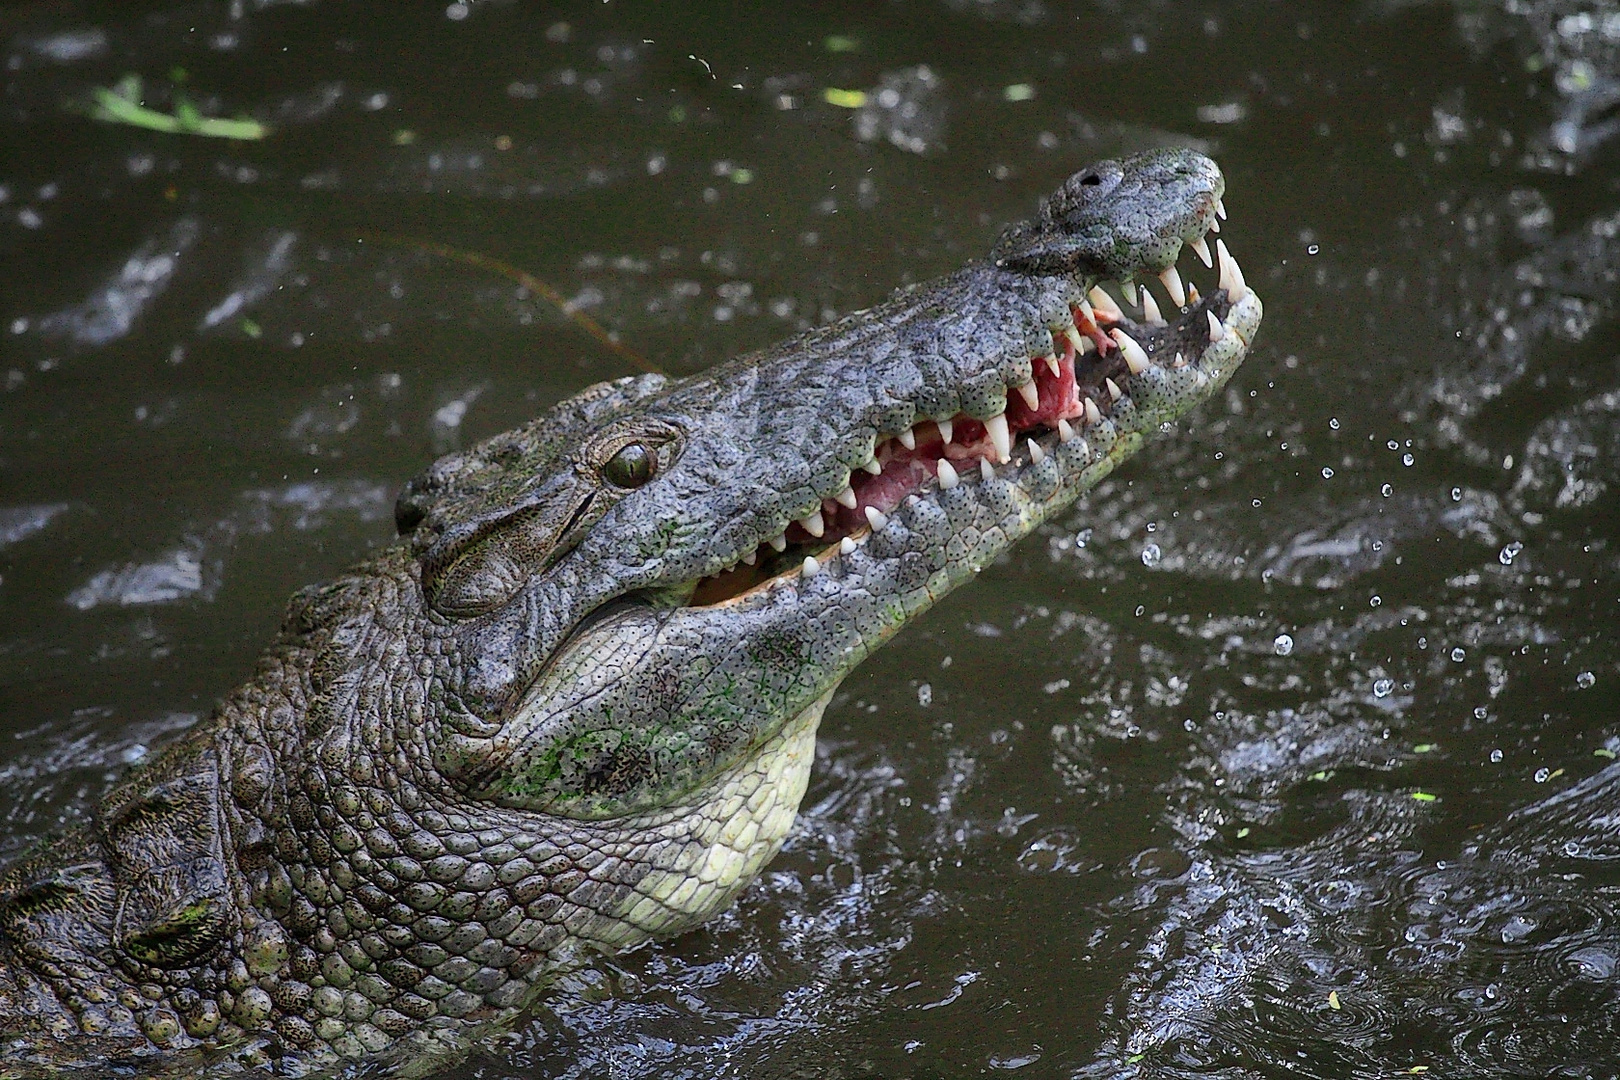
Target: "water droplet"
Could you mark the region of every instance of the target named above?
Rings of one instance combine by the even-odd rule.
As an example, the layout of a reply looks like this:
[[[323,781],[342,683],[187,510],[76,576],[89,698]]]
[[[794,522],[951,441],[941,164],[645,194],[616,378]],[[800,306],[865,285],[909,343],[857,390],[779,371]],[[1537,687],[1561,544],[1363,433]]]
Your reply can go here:
[[[1370,606],[1375,608],[1380,606],[1382,602],[1381,597],[1377,595],[1375,595],[1370,598]]]
[[[919,705],[923,707],[927,707],[931,705],[933,699],[931,684],[924,682],[919,685],[917,689],[917,694]]]
[[[1278,635],[1274,640],[1273,645],[1275,653],[1279,656],[1286,656],[1290,655],[1294,647],[1294,639],[1288,634],[1284,633]]]
[[[1450,658],[1455,662],[1462,662],[1466,655],[1465,650],[1461,647],[1454,647],[1450,653]]]
[[[1138,605],[1135,610],[1135,615],[1138,617],[1142,616],[1145,612],[1145,606],[1141,605]]]
[[[1383,497],[1387,498],[1392,496],[1393,492],[1392,484],[1386,483],[1381,486],[1381,493]]]
[[[1341,425],[1338,419],[1335,416],[1334,418],[1330,418],[1329,425],[1332,430],[1339,430]]]
[[[1461,501],[1462,495],[1462,488],[1453,486],[1450,493],[1453,502]]]
[[[1319,253],[1320,249],[1320,245],[1312,244],[1307,247],[1307,254],[1313,256]]]
[[[1159,565],[1162,559],[1162,553],[1160,547],[1156,544],[1150,543],[1144,547],[1141,553],[1141,560],[1144,566],[1151,568]]]
[[[1373,692],[1375,697],[1381,699],[1390,695],[1394,688],[1394,684],[1393,680],[1386,678],[1375,680],[1373,687]]]
[[[1542,767],[1535,772],[1533,777],[1536,783],[1545,783],[1549,778],[1551,774],[1551,770],[1546,767]]]
[[[1333,477],[1334,473],[1333,469],[1329,467],[1322,467],[1321,474],[1324,479],[1330,479]]]
[[[1405,453],[1402,458],[1403,465],[1409,467],[1413,465],[1415,461],[1414,455],[1410,453]]]
[[[1577,675],[1576,680],[1577,686],[1582,689],[1589,689],[1595,684],[1596,680],[1595,674],[1590,671],[1582,671]]]
[[[1511,566],[1517,555],[1521,553],[1524,547],[1523,542],[1513,541],[1504,546],[1499,553],[1499,562],[1505,566]]]
[[[1476,706],[1473,711],[1473,714],[1476,719],[1484,720],[1489,716],[1488,709],[1484,706]]]
[[[1392,439],[1387,441],[1386,445],[1389,450],[1393,451],[1399,449],[1399,443],[1395,440]]]
[[[1499,749],[1493,749],[1489,755],[1489,760],[1493,763],[1500,763],[1504,757],[1503,751]]]

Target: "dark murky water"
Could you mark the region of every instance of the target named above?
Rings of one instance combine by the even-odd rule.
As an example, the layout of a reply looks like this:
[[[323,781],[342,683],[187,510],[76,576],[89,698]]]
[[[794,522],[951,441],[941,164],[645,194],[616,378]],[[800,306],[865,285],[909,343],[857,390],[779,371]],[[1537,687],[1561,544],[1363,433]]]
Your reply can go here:
[[[436,254],[439,243],[525,268],[659,366],[682,373],[868,303],[984,250],[1000,225],[1089,158],[1167,141],[1205,146],[1228,171],[1231,244],[1269,310],[1258,348],[1225,397],[858,672],[827,715],[817,774],[790,847],[734,910],[702,932],[589,969],[473,1062],[481,1076],[962,1076],[1001,1071],[1092,1077],[1614,1076],[1620,1073],[1620,683],[1616,472],[1620,449],[1620,9],[1611,0],[1457,4],[994,0],[737,8],[724,5],[236,3],[8,5],[0,24],[0,858],[71,819],[125,767],[193,721],[249,669],[289,594],[389,540],[392,492],[437,452],[504,428],[629,363],[505,276]],[[242,144],[92,122],[83,103],[130,72],[165,111],[179,89],[210,115],[250,114],[276,127],[270,140]],[[827,102],[827,89],[868,91],[863,110]]]

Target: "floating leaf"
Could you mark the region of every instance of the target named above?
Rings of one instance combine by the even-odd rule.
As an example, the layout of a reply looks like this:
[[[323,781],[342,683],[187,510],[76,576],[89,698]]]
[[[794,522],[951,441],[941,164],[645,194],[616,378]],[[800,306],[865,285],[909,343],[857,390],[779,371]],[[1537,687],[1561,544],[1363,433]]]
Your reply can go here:
[[[827,103],[838,107],[854,109],[863,107],[867,101],[867,94],[860,90],[851,90],[829,87],[823,90],[823,98]]]
[[[1331,1009],[1338,1011],[1342,1008],[1340,1000],[1336,990],[1330,992],[1328,999],[1328,1003]]]
[[[1430,803],[1438,801],[1439,796],[1426,792],[1421,791],[1411,792],[1411,798],[1420,802]]]

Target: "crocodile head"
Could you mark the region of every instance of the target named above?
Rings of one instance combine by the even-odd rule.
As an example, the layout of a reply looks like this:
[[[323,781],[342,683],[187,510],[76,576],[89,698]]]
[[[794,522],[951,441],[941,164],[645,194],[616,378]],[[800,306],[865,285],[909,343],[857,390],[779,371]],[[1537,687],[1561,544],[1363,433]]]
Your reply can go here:
[[[983,260],[796,339],[678,381],[647,375],[590,387],[531,424],[439,461],[406,488],[396,508],[402,540],[330,585],[301,592],[260,672],[178,747],[119,786],[90,827],[0,878],[0,1029],[24,1000],[49,1038],[126,1036],[164,1048],[244,1042],[259,1032],[305,1054],[359,1057],[393,1047],[440,1045],[471,1022],[507,1017],[583,946],[613,949],[688,928],[727,905],[780,847],[804,790],[820,713],[842,678],[865,657],[1223,384],[1243,359],[1262,311],[1225,248],[1206,296],[1184,287],[1175,265],[1185,247],[1211,261],[1205,237],[1220,226],[1223,177],[1203,155],[1174,149],[1101,163],[1073,177]],[[1153,276],[1163,281],[1173,319],[1144,291],[1140,318],[1128,317],[1097,284]],[[39,1036],[17,1043],[50,1061]]]

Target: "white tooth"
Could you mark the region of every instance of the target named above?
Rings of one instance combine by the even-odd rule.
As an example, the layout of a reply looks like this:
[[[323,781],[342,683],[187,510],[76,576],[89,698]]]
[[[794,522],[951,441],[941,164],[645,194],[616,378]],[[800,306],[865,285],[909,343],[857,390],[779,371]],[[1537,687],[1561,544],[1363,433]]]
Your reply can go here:
[[[1098,407],[1092,399],[1088,397],[1083,401],[1085,416],[1085,420],[1087,424],[1096,424],[1103,418]]]
[[[1189,305],[1197,303],[1201,298],[1201,296],[1197,289],[1196,285],[1191,282],[1187,282],[1188,300]]]
[[[769,543],[773,550],[779,553],[785,550],[787,543],[784,533],[772,538]]]
[[[755,565],[757,560],[757,550],[751,550],[742,556],[742,562],[749,566]]]
[[[1010,461],[1011,448],[1011,438],[1005,414],[1003,413],[992,417],[984,422],[995,449],[998,463],[1005,463]]]
[[[1186,294],[1176,266],[1172,264],[1160,274],[1159,278],[1166,288],[1173,301],[1178,307],[1185,306],[1186,302]]]
[[[994,470],[987,459],[979,458],[979,469],[982,481],[988,482],[994,479]]]
[[[857,505],[857,499],[851,487],[847,487],[836,496],[836,501],[841,505],[849,509],[855,509]]]
[[[853,554],[856,549],[856,543],[850,536],[846,536],[840,540],[839,550],[842,555],[847,556]]]
[[[1091,304],[1087,298],[1082,298],[1077,305],[1082,316],[1090,321],[1095,322],[1095,313]]]
[[[940,434],[943,443],[948,444],[953,441],[954,429],[953,421],[947,419],[938,421],[936,425]]]
[[[1032,438],[1026,440],[1032,463],[1038,466],[1044,459],[1045,453],[1039,444]]]
[[[1105,384],[1112,400],[1117,401],[1122,397],[1122,392],[1119,386],[1110,378],[1105,378]]]
[[[897,436],[899,442],[908,450],[915,450],[916,446],[914,430],[909,428]]]
[[[862,467],[864,471],[871,475],[881,475],[882,471],[882,466],[875,458],[865,463]]]
[[[1016,388],[1029,410],[1034,412],[1039,410],[1039,392],[1034,382],[1030,381]]]
[[[808,578],[815,576],[820,570],[820,565],[816,559],[812,556],[806,556],[802,565],[802,573],[803,577]]]
[[[1123,317],[1123,313],[1112,297],[1097,285],[1087,292],[1095,312],[1112,321],[1118,321]]]
[[[1211,219],[1209,224],[1211,233],[1218,234],[1220,231],[1220,222],[1216,219]]]
[[[1079,332],[1077,328],[1071,326],[1065,329],[1064,335],[1073,347],[1075,354],[1080,356],[1084,351],[1083,346],[1089,339],[1082,336]]]
[[[1230,302],[1236,303],[1246,295],[1247,287],[1240,268],[1222,240],[1218,240],[1216,246],[1220,264],[1220,287],[1227,291]]]
[[[1216,213],[1219,219],[1224,220],[1228,217],[1224,204],[1223,199],[1217,197],[1215,204]]]
[[[1141,304],[1146,322],[1153,325],[1161,325],[1166,322],[1156,301],[1148,289],[1144,285],[1140,290]]]
[[[1207,268],[1213,268],[1213,259],[1206,240],[1202,237],[1190,242],[1188,246],[1195,252]]]
[[[1213,311],[1206,311],[1209,328],[1209,338],[1212,345],[1225,337],[1225,329],[1222,323],[1215,315]]]
[[[944,490],[951,490],[959,484],[959,475],[949,461],[942,458],[937,462],[937,476],[940,488]]]
[[[1182,353],[1179,349],[1175,354],[1173,367],[1180,368],[1184,366],[1186,362]]]
[[[1129,369],[1132,374],[1139,374],[1149,368],[1150,362],[1146,353],[1136,341],[1121,330],[1115,329],[1109,333],[1121,351]]]
[[[1049,354],[1043,359],[1051,375],[1055,378],[1061,378],[1061,369],[1059,361],[1055,354]]]
[[[1072,427],[1067,420],[1060,418],[1058,422],[1058,433],[1060,442],[1067,443],[1075,436]]]
[[[825,530],[825,526],[821,510],[817,510],[798,521],[799,525],[812,536],[818,538],[823,537]]]
[[[875,507],[869,505],[864,508],[864,512],[873,532],[880,531],[885,527],[887,520],[886,516]]]

